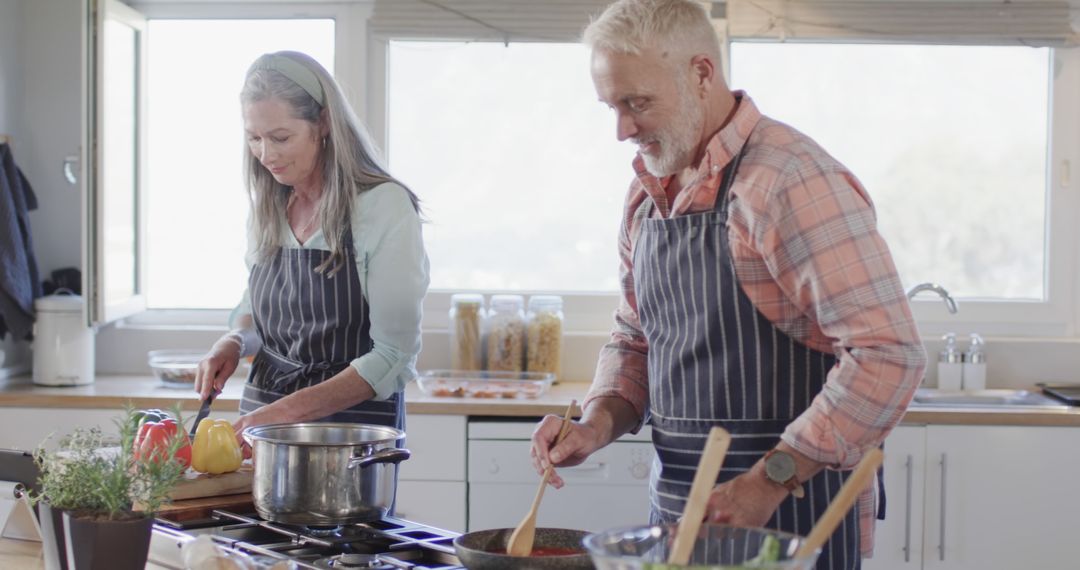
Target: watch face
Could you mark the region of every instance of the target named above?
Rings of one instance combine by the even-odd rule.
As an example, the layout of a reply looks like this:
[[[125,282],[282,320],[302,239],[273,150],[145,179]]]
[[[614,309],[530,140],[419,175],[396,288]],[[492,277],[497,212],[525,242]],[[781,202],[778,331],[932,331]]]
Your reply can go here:
[[[796,468],[794,459],[790,454],[780,451],[778,451],[771,454],[765,461],[765,471],[767,476],[772,480],[782,484],[795,476]]]

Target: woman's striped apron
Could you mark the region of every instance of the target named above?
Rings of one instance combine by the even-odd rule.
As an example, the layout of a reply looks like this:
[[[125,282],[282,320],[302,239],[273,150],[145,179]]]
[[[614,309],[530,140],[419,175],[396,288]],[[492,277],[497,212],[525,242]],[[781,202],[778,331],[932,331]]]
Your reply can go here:
[[[642,328],[649,344],[650,418],[656,457],[651,477],[651,522],[675,522],[681,515],[709,428],[717,424],[731,432],[732,442],[718,481],[722,483],[744,472],[778,443],[785,426],[809,407],[812,399],[823,387],[827,372],[837,363],[834,356],[811,349],[793,340],[758,312],[737,281],[730,252],[726,222],[731,185],[746,145],[725,172],[713,211],[663,219],[649,219],[654,202],[647,200],[636,214],[644,217],[633,256],[635,289]],[[805,498],[789,496],[765,526],[806,536],[849,474],[826,469],[804,484]],[[820,570],[847,570],[860,568],[857,511],[851,510],[825,546],[816,568]]]
[[[356,265],[351,229],[345,234],[346,258],[343,268],[331,278],[314,270],[330,255],[330,251],[282,247],[268,262],[255,263],[250,274],[249,286],[254,324],[263,344],[255,357],[240,403],[240,414],[245,414],[299,390],[320,383],[344,370],[351,361],[372,350],[368,305],[364,297]],[[319,420],[327,422],[347,422],[384,425],[404,429],[404,399],[400,391],[385,401],[367,401]]]

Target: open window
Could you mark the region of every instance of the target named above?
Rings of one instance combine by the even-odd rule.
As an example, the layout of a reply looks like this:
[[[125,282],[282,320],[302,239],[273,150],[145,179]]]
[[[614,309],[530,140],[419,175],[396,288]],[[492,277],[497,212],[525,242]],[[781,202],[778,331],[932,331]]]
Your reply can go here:
[[[100,325],[143,310],[146,306],[144,265],[142,255],[145,231],[145,185],[146,131],[145,127],[146,21],[139,13],[117,0],[93,0],[89,19],[86,110],[87,122],[84,146],[84,186],[86,225],[84,290],[87,294],[90,325]]]
[[[245,149],[239,95],[247,67],[262,53],[291,49],[311,54],[333,73],[336,47],[335,20],[330,16],[297,14],[287,6],[226,11],[195,6],[178,12],[147,7],[149,18],[118,0],[93,0],[88,39],[85,173],[86,219],[84,289],[90,302],[90,324],[102,325],[151,310],[229,309],[237,303],[247,282],[244,260],[248,203],[242,177],[242,160]],[[172,321],[180,325],[200,320],[182,316]]]

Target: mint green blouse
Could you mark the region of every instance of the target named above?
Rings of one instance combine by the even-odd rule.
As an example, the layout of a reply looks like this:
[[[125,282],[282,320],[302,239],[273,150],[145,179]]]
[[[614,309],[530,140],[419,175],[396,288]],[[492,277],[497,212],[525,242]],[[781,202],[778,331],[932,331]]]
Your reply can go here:
[[[429,284],[429,263],[423,244],[420,218],[403,187],[395,183],[384,183],[360,194],[354,201],[351,222],[356,264],[364,295],[370,309],[370,334],[374,345],[372,351],[352,361],[351,365],[373,388],[377,399],[382,400],[403,389],[416,375],[415,362],[421,347],[421,331],[422,303]],[[283,228],[284,247],[329,250],[325,237],[319,228],[305,244],[300,244],[286,223]],[[231,327],[242,316],[251,314],[250,293],[246,288],[241,301],[229,318]],[[244,261],[250,271],[255,262],[255,236],[249,219],[248,230],[248,246]]]

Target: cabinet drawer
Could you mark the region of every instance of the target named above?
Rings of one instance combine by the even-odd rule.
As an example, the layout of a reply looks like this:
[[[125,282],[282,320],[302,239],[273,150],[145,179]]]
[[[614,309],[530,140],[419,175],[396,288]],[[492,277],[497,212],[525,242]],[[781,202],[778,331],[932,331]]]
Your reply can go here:
[[[582,464],[574,467],[559,468],[558,472],[568,486],[576,484],[647,487],[653,454],[652,444],[643,442],[623,442],[619,441],[598,450]],[[469,450],[469,483],[523,483],[536,485],[540,479],[532,465],[529,453],[530,441],[471,440]]]

